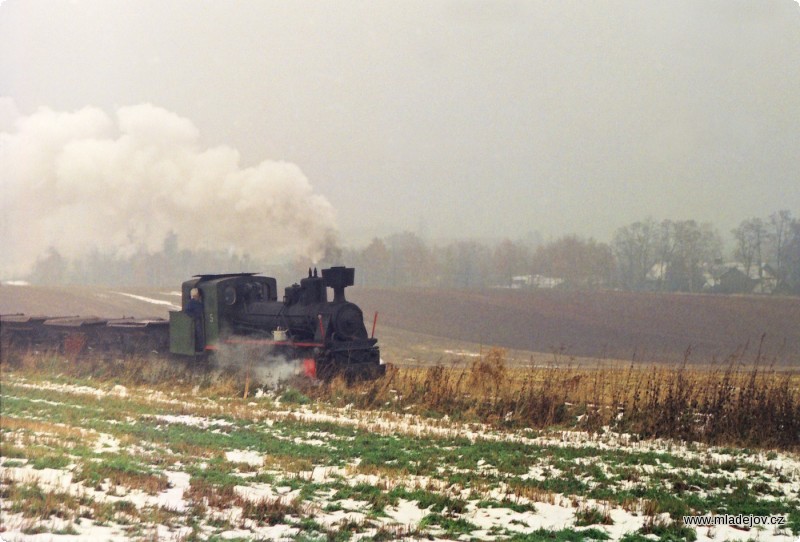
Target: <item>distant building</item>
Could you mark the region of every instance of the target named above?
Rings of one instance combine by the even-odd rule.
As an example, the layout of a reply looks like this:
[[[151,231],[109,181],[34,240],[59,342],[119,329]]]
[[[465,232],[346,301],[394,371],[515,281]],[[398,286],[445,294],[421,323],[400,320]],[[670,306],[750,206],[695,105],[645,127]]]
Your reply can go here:
[[[779,293],[780,280],[772,267],[766,263],[759,271],[758,266],[752,266],[748,275],[742,264],[734,262],[724,263],[717,262],[705,272],[706,283],[704,289],[715,293],[736,294],[750,293],[763,294]]]
[[[531,284],[532,280],[532,275],[522,275],[520,276],[513,276],[511,282],[511,288],[518,289],[529,288]]]
[[[753,291],[756,293],[770,294],[775,293],[780,281],[777,272],[768,264],[764,264],[759,274],[757,268],[755,271],[757,276],[753,277],[753,272],[750,277],[757,281]]]
[[[555,277],[549,277],[537,274],[535,275],[524,275],[512,277],[511,288],[518,289],[538,288],[545,289],[550,289],[555,288],[564,283],[564,279]]]
[[[729,294],[742,293],[751,293],[756,285],[757,281],[749,277],[742,271],[736,267],[728,268],[728,269],[718,276],[717,283],[712,290],[716,292]]]

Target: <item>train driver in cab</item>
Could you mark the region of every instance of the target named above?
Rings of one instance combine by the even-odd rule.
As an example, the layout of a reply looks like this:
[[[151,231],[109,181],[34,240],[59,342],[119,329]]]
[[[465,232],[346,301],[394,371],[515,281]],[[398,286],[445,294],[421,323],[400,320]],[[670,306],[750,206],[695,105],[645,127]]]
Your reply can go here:
[[[203,352],[204,348],[204,306],[199,288],[192,288],[190,292],[190,299],[184,312],[193,319],[195,334],[195,352]]]

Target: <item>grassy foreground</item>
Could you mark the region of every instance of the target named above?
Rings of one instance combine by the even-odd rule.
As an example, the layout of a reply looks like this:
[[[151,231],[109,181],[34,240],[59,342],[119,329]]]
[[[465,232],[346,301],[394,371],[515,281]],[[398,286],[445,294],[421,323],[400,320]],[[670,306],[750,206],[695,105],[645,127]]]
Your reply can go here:
[[[586,370],[545,368],[509,370],[499,349],[467,368],[391,369],[384,379],[349,386],[339,380],[322,386],[299,383],[267,394],[238,372],[191,371],[155,361],[73,362],[54,356],[28,356],[2,366],[0,476],[3,539],[22,540],[41,534],[89,539],[251,540],[460,539],[495,540],[773,540],[789,542],[800,532],[800,462],[796,456],[797,438],[780,425],[733,430],[731,421],[713,422],[712,415],[742,420],[766,407],[772,417],[798,412],[797,376],[758,369],[690,370],[684,367]],[[786,524],[762,529],[690,528],[681,523],[683,514],[723,514],[782,516]],[[692,437],[725,447],[677,440]]]
[[[436,365],[424,368],[388,366],[386,376],[375,381],[348,383],[338,380],[322,384],[296,379],[291,384],[309,398],[336,406],[352,405],[364,409],[418,414],[433,418],[446,417],[456,421],[485,423],[500,429],[572,429],[596,432],[605,428],[643,438],[666,438],[689,442],[793,451],[800,451],[800,369],[774,368],[758,356],[748,365],[738,353],[719,363],[705,366],[685,363],[678,365],[652,365],[638,364],[589,367],[585,365],[535,364],[525,367],[508,365],[505,350],[494,348],[469,364],[458,358],[450,366]],[[161,360],[136,358],[112,361],[87,359],[70,362],[56,355],[21,355],[5,361],[4,368],[45,375],[54,373],[77,378],[89,377],[135,385],[159,385],[167,381],[209,387],[226,396],[247,396],[259,386],[258,375],[264,373],[264,366],[248,371],[230,364],[223,369],[176,364]]]

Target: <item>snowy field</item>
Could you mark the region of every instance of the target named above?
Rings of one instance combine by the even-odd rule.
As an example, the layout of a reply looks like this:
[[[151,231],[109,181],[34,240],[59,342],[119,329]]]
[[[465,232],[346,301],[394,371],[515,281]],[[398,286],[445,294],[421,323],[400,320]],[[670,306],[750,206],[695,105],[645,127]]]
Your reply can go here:
[[[800,457],[776,452],[717,448],[663,441],[644,441],[614,433],[500,431],[486,426],[313,403],[295,390],[237,399],[194,386],[149,388],[55,377],[44,379],[5,372],[2,384],[2,461],[0,468],[2,540],[391,540],[622,540],[629,542],[652,540],[747,540],[795,542],[800,532]],[[683,514],[724,514],[780,517],[785,524],[751,529],[740,526],[690,528],[682,525]]]

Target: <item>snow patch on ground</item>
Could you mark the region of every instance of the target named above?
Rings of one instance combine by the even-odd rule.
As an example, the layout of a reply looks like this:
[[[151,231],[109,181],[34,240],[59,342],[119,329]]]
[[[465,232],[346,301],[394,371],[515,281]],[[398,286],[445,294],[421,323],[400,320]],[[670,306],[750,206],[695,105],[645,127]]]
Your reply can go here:
[[[283,405],[279,411],[250,402],[247,406],[247,416],[268,427],[281,420],[331,423],[376,433],[413,436],[465,437],[473,441],[517,442],[533,446],[589,447],[601,450],[662,453],[679,457],[719,463],[741,459],[719,449],[668,441],[644,441],[607,431],[599,434],[573,431],[542,433],[534,431],[499,431],[483,424],[466,424],[384,412],[360,411],[349,406],[342,409]],[[533,501],[510,494],[504,482],[480,495],[500,502],[508,498],[536,509],[519,512],[506,507],[480,508],[472,490],[459,487],[442,478],[401,473],[388,477],[358,472],[359,459],[345,466],[318,465],[294,475],[299,480],[320,484],[343,481],[351,486],[362,484],[387,489],[400,486],[410,489],[421,488],[467,500],[467,507],[461,517],[479,528],[469,536],[490,540],[498,527],[525,534],[540,528],[557,530],[575,526],[576,505],[603,508],[603,503],[561,494],[544,495],[548,502]],[[168,480],[168,489],[151,496],[139,490],[112,486],[106,482],[95,488],[73,480],[73,465],[62,469],[38,469],[19,463],[15,466],[0,466],[0,483],[37,484],[41,489],[89,497],[98,502],[130,501],[138,508],[154,507],[182,514],[190,509],[184,495],[191,486],[191,475],[178,464],[156,467]],[[385,506],[382,517],[368,517],[369,502],[348,498],[336,499],[333,491],[319,493],[302,504],[319,524],[331,529],[349,522],[360,524],[370,521],[397,533],[398,538],[412,532],[431,511],[413,500],[399,499],[395,505]],[[58,393],[104,396],[147,398],[154,404],[179,404],[182,412],[215,412],[207,399],[197,398],[196,402],[175,399],[160,392],[131,390],[118,385],[107,391],[87,387],[43,382],[34,384],[15,379],[12,385],[54,391],[53,398],[58,399]],[[271,526],[241,519],[242,507],[232,506],[214,513],[231,521],[232,528],[218,534],[222,538],[278,539],[295,537],[300,529],[286,522]],[[275,475],[276,483],[248,483],[249,472],[241,475],[242,483],[234,487],[235,496],[253,502],[273,500],[291,504],[302,492],[287,485],[292,474],[269,471]],[[800,458],[783,452],[768,455],[754,454],[747,457],[766,471],[779,472],[792,481],[782,484],[779,490],[790,496],[800,492]],[[794,542],[786,531],[742,531],[727,527],[697,529],[698,542],[757,539],[761,541]],[[613,541],[641,528],[645,520],[640,510],[608,509],[614,525],[592,526],[607,532]],[[87,520],[80,520],[79,535],[59,535],[57,540],[127,540],[124,526],[109,524],[98,526]],[[194,414],[161,414],[147,417],[168,424],[179,424],[217,431],[234,425],[229,420]],[[4,540],[40,540],[42,536],[21,534],[31,520],[3,509]],[[320,431],[310,431],[303,437],[270,436],[320,448],[322,458],[334,435]],[[254,450],[224,450],[226,461],[263,468],[266,456]],[[111,434],[84,430],[95,438],[93,451],[98,454],[119,452],[122,444]],[[155,539],[181,539],[191,534],[189,527],[151,526]],[[561,476],[562,472],[551,466],[535,466],[517,478],[539,480]],[[663,472],[691,475],[688,470],[661,465],[642,469],[643,476]],[[502,474],[488,460],[477,460],[475,472],[495,476]],[[747,472],[739,470],[729,474],[737,479],[748,476]],[[578,458],[576,464],[595,462],[597,458]],[[378,527],[360,534],[368,537]],[[134,454],[135,445],[124,450]],[[58,529],[54,518],[51,531]],[[434,526],[428,532],[439,533]],[[61,405],[57,400],[47,404]]]
[[[232,423],[226,420],[218,419],[211,419],[190,415],[155,415],[153,418],[168,424],[179,424],[204,428],[215,427],[229,427],[233,425]]]
[[[264,461],[263,455],[259,453],[251,451],[234,450],[232,451],[227,451],[225,454],[227,461],[234,463],[245,463],[249,465],[259,467],[263,465]]]

